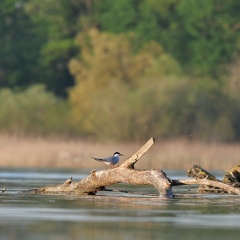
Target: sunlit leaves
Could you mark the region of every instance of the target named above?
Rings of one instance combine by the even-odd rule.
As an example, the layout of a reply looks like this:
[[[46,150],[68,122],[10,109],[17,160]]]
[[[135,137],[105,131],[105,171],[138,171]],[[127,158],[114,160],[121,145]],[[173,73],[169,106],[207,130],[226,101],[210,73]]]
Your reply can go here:
[[[76,86],[70,90],[70,101],[73,123],[80,132],[92,137],[107,140],[143,140],[153,135],[157,137],[188,137],[207,140],[211,139],[227,141],[237,138],[235,131],[237,115],[233,116],[233,108],[228,108],[235,102],[224,88],[224,84],[209,78],[198,78],[192,79],[185,76],[177,61],[165,52],[164,48],[155,42],[149,42],[137,52],[133,51],[132,43],[135,35],[115,35],[99,32],[96,28],[89,31],[79,34],[76,40],[80,50],[80,57],[72,59],[69,64],[70,71],[75,76]]]
[[[114,35],[105,33],[101,33],[95,29],[93,29],[86,33],[81,33],[76,40],[80,47],[81,55],[79,59],[72,59],[69,64],[70,71],[74,76],[76,80],[76,86],[70,90],[70,101],[72,108],[72,112],[73,120],[80,130],[87,134],[91,134],[95,136],[105,138],[113,134],[113,139],[143,139],[145,135],[149,135],[154,130],[153,125],[157,126],[162,114],[158,113],[158,107],[165,102],[164,97],[167,93],[160,95],[169,85],[166,75],[174,73],[180,73],[181,71],[176,61],[169,56],[160,45],[154,42],[150,42],[143,47],[138,53],[134,53],[130,44],[131,40],[135,36],[123,35]],[[157,77],[160,81],[156,81]]]

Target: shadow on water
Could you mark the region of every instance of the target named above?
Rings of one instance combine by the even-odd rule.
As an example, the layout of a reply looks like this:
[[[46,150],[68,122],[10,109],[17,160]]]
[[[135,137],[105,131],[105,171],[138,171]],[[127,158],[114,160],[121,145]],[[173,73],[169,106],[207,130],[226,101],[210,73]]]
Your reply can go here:
[[[56,239],[60,240],[71,239],[173,239],[239,239],[240,229],[240,197],[228,195],[196,195],[196,188],[180,187],[172,189],[178,195],[176,199],[168,200],[158,199],[156,190],[151,187],[138,187],[120,184],[111,188],[127,189],[136,193],[131,194],[116,192],[105,192],[95,196],[76,196],[68,195],[64,196],[56,195],[31,195],[18,193],[23,190],[61,183],[71,176],[77,181],[87,175],[90,171],[83,171],[79,173],[75,170],[70,171],[56,170],[25,169],[5,170],[0,170],[0,188],[6,187],[6,192],[0,194],[0,239]],[[169,177],[175,178],[185,178],[184,172],[168,172]],[[145,196],[136,192],[140,192],[153,195]],[[187,194],[188,197],[181,197],[181,194]]]

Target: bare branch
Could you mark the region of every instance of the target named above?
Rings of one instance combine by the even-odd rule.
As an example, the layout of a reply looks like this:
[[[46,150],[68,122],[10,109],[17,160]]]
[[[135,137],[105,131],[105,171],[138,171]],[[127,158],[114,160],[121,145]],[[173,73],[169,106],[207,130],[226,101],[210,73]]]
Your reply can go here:
[[[154,139],[152,137],[148,142],[122,164],[118,167],[111,169],[104,170],[98,171],[92,171],[91,174],[77,183],[73,183],[72,179],[68,179],[65,183],[55,186],[47,186],[33,191],[33,193],[40,194],[72,193],[77,194],[96,194],[97,191],[104,190],[106,186],[119,183],[126,183],[136,185],[152,185],[159,191],[160,197],[168,198],[172,198],[173,196],[171,185],[171,181],[162,170],[138,170],[134,169],[134,165],[149,149],[154,143]]]
[[[143,146],[135,153],[130,157],[121,165],[120,166],[120,167],[125,168],[134,168],[134,166],[137,162],[151,147],[154,143],[155,142],[154,138],[151,138],[147,141],[149,142],[146,142],[144,146]]]
[[[227,192],[232,193],[239,195],[240,195],[240,189],[235,188],[231,186],[218,181],[216,181],[205,179],[195,179],[187,180],[183,179],[185,180],[172,180],[172,186],[187,185],[204,185],[216,187],[221,189]]]

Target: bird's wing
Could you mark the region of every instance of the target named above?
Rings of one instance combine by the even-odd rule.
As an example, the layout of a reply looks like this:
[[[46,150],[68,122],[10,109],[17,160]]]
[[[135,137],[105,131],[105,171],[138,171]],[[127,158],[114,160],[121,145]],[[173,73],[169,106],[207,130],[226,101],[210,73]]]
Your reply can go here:
[[[110,162],[110,158],[97,158],[93,157],[94,160],[101,162]]]

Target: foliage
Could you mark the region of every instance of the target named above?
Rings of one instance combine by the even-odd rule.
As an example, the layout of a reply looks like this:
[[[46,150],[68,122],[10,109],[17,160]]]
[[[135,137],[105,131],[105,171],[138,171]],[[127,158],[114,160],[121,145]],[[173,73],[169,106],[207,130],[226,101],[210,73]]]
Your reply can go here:
[[[100,13],[97,18],[100,24],[101,29],[115,33],[129,32],[133,32],[137,34],[138,38],[137,44],[141,47],[146,42],[150,40],[154,40],[158,42],[184,66],[186,71],[200,75],[207,74],[218,77],[223,73],[219,69],[222,65],[230,61],[240,49],[239,46],[239,18],[236,10],[240,8],[239,2],[235,0],[231,0],[227,2],[216,0],[211,1],[205,0],[182,0],[178,1],[174,0],[153,0],[147,1],[142,0],[138,1],[134,0],[122,0],[116,1],[106,0],[104,1],[98,1],[96,8]]]
[[[183,31],[184,35],[184,42],[186,45],[188,54],[190,58],[188,60],[185,58],[186,63],[192,62],[192,66],[199,71],[206,73],[212,73],[216,76],[218,76],[219,66],[220,65],[229,61],[235,52],[238,39],[239,39],[239,31],[234,30],[238,20],[238,16],[229,12],[234,12],[234,10],[230,8],[240,7],[239,3],[235,3],[238,1],[230,1],[226,3],[223,1],[209,1],[205,0],[201,1],[191,0],[182,0],[177,7],[177,12],[181,21],[179,25]]]
[[[38,73],[37,61],[38,53],[42,40],[41,36],[37,34],[34,30],[34,26],[27,15],[24,11],[23,4],[26,1],[18,1],[12,0],[10,1],[0,1],[0,46],[0,87],[18,88],[22,89],[38,80],[37,71]]]
[[[227,141],[240,140],[239,79],[239,70],[240,31],[239,14],[240,2],[236,0],[225,1],[221,0],[117,0],[41,0],[5,0],[0,2],[0,88],[1,104],[0,129],[8,132],[45,134],[56,132],[69,132],[89,136],[125,140],[140,140],[152,135],[159,137],[176,137],[189,136],[202,139]],[[64,97],[64,102],[48,92],[50,91],[59,97]],[[21,112],[20,108],[28,113],[29,119]],[[35,87],[35,84],[42,84],[43,88]],[[7,122],[7,116],[15,116]],[[68,119],[71,110],[72,120]],[[41,110],[34,112],[34,108]]]
[[[163,75],[169,73],[170,68],[176,72],[180,72],[179,66],[164,51],[159,45],[153,42],[146,45],[138,54],[134,54],[131,50],[131,46],[128,40],[134,38],[133,36],[118,35],[118,36],[99,32],[95,29],[91,29],[87,34],[81,34],[77,37],[77,41],[81,49],[81,59],[72,59],[69,65],[70,69],[76,80],[76,85],[70,92],[70,102],[72,109],[72,118],[79,130],[91,135],[103,138],[111,137],[118,140],[129,139],[143,139],[147,132],[141,129],[146,128],[148,131],[147,135],[152,134],[147,127],[154,128],[152,121],[159,121],[156,117],[158,104],[154,98],[156,86],[159,90],[160,86],[150,84],[150,89],[148,86],[149,77],[154,77]],[[143,110],[149,108],[149,114],[142,114]],[[157,131],[155,127],[154,131]]]
[[[72,9],[71,3],[75,1],[68,1],[68,7],[64,6],[66,5],[65,1],[60,0],[44,0],[40,2],[35,0],[30,0],[25,5],[25,11],[35,26],[37,26],[37,31],[43,36],[44,40],[40,47],[38,60],[37,64],[41,72],[40,82],[45,84],[49,90],[53,91],[57,96],[66,96],[66,88],[73,85],[73,80],[67,68],[67,63],[74,54],[74,45],[71,36],[75,34],[74,28],[70,25],[76,15],[68,14]],[[65,19],[66,15],[69,15],[69,19]]]
[[[174,133],[175,136],[186,136],[192,139],[214,140],[219,141],[227,141],[235,138],[234,128],[229,107],[233,103],[231,98],[224,92],[219,84],[211,79],[197,79],[195,82],[188,80],[183,85],[172,92],[170,98],[171,102],[166,105],[167,112],[164,119],[165,126],[164,127],[166,135],[170,136]]]
[[[68,108],[66,104],[63,100],[57,99],[54,95],[50,93],[45,91],[43,86],[39,85],[35,85],[22,92],[13,92],[12,90],[5,88],[0,91],[0,132],[2,132],[20,135],[33,135],[31,134],[40,135],[64,134],[66,135],[71,132],[71,128]]]
[[[163,137],[182,136],[206,140],[211,139],[225,141],[237,139],[235,121],[233,117],[233,110],[237,114],[236,108],[228,108],[238,102],[236,98],[232,98],[225,89],[225,83],[217,82],[210,78],[190,79],[183,75],[179,66],[164,50],[161,46],[153,42],[146,45],[138,54],[133,54],[129,40],[129,36],[101,33],[95,29],[81,35],[76,38],[81,50],[81,59],[72,59],[69,65],[70,69],[76,80],[76,85],[70,92],[70,102],[72,109],[72,118],[78,129],[88,135],[104,139],[111,139],[126,140],[131,139],[142,140],[150,136]],[[130,39],[135,38],[131,35]]]
[[[235,0],[223,1],[216,0],[210,1],[204,0],[200,1],[196,0],[120,0],[116,1],[108,0],[68,0],[45,0],[41,1],[35,0],[5,0],[0,2],[0,32],[1,36],[0,43],[0,86],[21,89],[35,83],[44,83],[48,89],[60,96],[66,96],[67,89],[74,84],[73,79],[68,70],[67,65],[68,61],[76,55],[77,50],[73,40],[78,33],[89,29],[93,26],[97,26],[102,31],[114,33],[135,33],[134,50],[138,50],[149,41],[154,41],[158,43],[172,56],[177,60],[186,73],[202,75],[210,74],[215,77],[220,78],[227,64],[239,54],[240,45],[239,36],[239,17],[240,2]]]
[[[67,88],[73,85],[73,79],[69,73],[67,66],[69,59],[74,56],[75,50],[73,38],[79,29],[80,24],[76,24],[87,14],[88,10],[85,1],[66,0],[45,0],[41,1],[33,0],[5,0],[0,2],[0,32],[1,36],[0,43],[0,87],[9,87],[13,89],[23,89],[32,84],[39,83],[46,85],[47,89],[62,97],[66,97]]]

